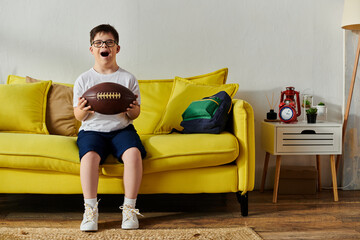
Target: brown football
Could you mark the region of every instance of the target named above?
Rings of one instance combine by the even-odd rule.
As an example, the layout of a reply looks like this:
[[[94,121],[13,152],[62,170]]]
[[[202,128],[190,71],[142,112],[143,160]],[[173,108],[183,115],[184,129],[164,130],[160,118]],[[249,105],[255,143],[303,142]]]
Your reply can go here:
[[[108,82],[104,82],[96,85],[90,88],[81,96],[87,100],[87,105],[90,105],[92,110],[102,114],[116,114],[127,111],[126,110],[132,102],[136,100],[136,97],[131,90],[119,84],[115,83]]]

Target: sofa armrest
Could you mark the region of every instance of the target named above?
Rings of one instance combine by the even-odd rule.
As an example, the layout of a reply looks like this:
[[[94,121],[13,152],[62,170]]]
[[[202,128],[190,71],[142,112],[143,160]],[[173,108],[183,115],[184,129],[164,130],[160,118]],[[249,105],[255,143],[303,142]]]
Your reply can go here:
[[[239,144],[239,155],[236,160],[236,164],[238,167],[238,190],[244,194],[248,191],[252,191],[254,187],[255,175],[255,143],[254,120],[254,114],[252,106],[247,102],[243,100],[239,99],[233,99],[233,105],[230,119],[229,126],[232,132],[238,140]]]

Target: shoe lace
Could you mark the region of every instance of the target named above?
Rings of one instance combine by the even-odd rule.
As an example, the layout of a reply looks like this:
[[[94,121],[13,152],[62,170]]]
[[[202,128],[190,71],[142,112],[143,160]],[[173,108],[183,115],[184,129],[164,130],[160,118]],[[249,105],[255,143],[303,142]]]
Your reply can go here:
[[[85,214],[86,222],[94,221],[97,214],[98,204],[100,200],[99,199],[93,208],[91,205],[90,205],[86,203],[84,204],[85,208]]]
[[[135,221],[136,214],[137,215],[144,217],[144,215],[142,215],[139,211],[139,209],[136,209],[131,207],[127,205],[123,205],[123,206],[118,207],[122,210],[126,217],[125,221],[129,219],[133,219],[131,220]]]

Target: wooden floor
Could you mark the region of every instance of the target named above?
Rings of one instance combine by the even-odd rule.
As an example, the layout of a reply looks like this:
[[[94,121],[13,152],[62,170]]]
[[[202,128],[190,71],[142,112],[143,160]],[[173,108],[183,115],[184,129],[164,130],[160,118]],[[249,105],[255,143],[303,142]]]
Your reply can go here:
[[[249,193],[249,217],[242,217],[240,213],[240,207],[234,194],[160,195],[140,195],[137,206],[145,217],[140,219],[140,228],[195,228],[248,226],[252,228],[264,239],[360,239],[360,191],[339,191],[339,202],[333,202],[332,191],[324,191],[315,195],[279,195],[277,204],[272,204],[272,191],[261,193],[255,191]],[[0,226],[15,227],[50,227],[67,228],[78,227],[82,218],[83,202],[81,195],[14,195],[0,194]],[[99,204],[100,213],[99,228],[120,228],[121,222],[121,213],[118,207],[122,201],[122,195],[100,195],[101,200]]]

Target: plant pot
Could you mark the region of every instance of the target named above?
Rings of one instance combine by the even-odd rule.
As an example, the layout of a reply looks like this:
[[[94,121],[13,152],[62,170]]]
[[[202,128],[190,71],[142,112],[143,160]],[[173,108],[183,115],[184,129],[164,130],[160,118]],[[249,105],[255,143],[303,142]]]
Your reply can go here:
[[[317,114],[307,114],[307,123],[316,123]]]
[[[318,118],[317,117],[318,121],[326,121],[327,119],[327,107],[323,105],[318,105],[316,106],[317,110]]]

